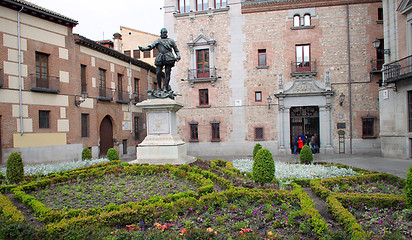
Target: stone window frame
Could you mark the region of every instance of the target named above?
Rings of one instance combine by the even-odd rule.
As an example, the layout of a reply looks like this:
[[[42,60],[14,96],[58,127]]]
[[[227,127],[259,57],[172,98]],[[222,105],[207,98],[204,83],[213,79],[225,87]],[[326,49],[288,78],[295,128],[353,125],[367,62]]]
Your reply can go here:
[[[292,27],[289,29],[294,30],[311,29],[315,28],[312,21],[315,18],[317,18],[314,7],[310,9],[297,9],[293,10],[292,14],[289,15],[289,19],[293,22]],[[309,16],[309,24],[307,24],[306,19],[307,16]],[[297,17],[299,17],[298,23],[300,24],[296,25]]]
[[[255,102],[262,102],[262,91],[255,91]]]
[[[210,38],[206,37],[203,33],[203,29],[201,29],[201,34],[197,37],[194,40],[192,35],[190,42],[187,43],[189,50],[190,55],[189,59],[190,63],[190,67],[188,70],[188,81],[193,88],[195,83],[206,82],[211,82],[211,85],[214,86],[217,79],[216,69],[215,62],[215,51],[216,41],[213,36],[212,32]],[[206,78],[197,78],[196,70],[197,68],[197,64],[196,53],[200,50],[209,50],[209,60],[210,76]]]

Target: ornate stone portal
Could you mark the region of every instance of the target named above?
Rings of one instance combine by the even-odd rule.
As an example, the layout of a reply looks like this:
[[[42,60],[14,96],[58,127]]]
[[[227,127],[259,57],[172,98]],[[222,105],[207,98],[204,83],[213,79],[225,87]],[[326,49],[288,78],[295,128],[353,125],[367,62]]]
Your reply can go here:
[[[174,100],[167,98],[163,99],[160,98],[156,99],[149,99],[135,105],[145,111],[146,111],[147,121],[147,135],[143,142],[139,144],[136,150],[138,158],[130,163],[167,164],[187,164],[194,161],[194,157],[187,156],[187,151],[185,143],[178,135],[177,133],[176,112],[184,106],[178,103]]]
[[[315,81],[316,72],[292,74],[292,82],[290,82],[288,86],[284,86],[283,79],[283,73],[279,73],[278,88],[278,93],[274,95],[278,99],[279,115],[278,121],[279,139],[279,154],[283,155],[291,153],[290,147],[291,145],[291,132],[290,111],[292,107],[318,106],[319,110],[319,128],[320,152],[330,154],[334,153],[334,148],[332,144],[332,132],[333,128],[332,121],[332,97],[334,93],[331,88],[330,75],[327,69],[324,74],[325,78],[323,83]]]

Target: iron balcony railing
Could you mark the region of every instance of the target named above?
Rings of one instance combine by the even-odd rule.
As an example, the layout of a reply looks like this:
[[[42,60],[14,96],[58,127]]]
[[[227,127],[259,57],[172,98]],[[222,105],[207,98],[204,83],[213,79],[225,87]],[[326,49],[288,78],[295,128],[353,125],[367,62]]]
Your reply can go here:
[[[292,69],[292,73],[300,73],[313,72],[317,72],[317,65],[316,61],[306,61],[302,62],[293,62],[291,63]]]
[[[107,101],[112,101],[113,99],[113,93],[112,89],[108,88],[105,88],[99,87],[99,95],[98,100]]]
[[[138,103],[143,101],[146,100],[147,96],[147,95],[137,93],[139,92],[134,92],[133,95],[133,103]]]
[[[47,74],[34,73],[29,75],[29,78],[31,82],[31,86],[30,90],[33,91],[40,92],[55,93],[59,93],[60,91],[60,82],[59,77],[53,76],[51,76]]]
[[[0,68],[0,87],[3,87],[3,69]]]
[[[372,72],[381,72],[382,68],[383,68],[384,60],[385,59],[372,59],[371,62],[371,66]]]
[[[117,93],[117,98],[116,102],[119,103],[129,103],[130,101],[130,93],[126,91],[122,91],[118,90]]]
[[[401,59],[390,63],[385,65],[384,66],[384,71],[383,69],[384,75],[384,81],[387,82],[391,82],[404,79],[410,77],[412,77],[412,55],[409,56]]]
[[[190,80],[197,79],[201,79],[216,78],[216,68],[204,68],[200,69],[188,69],[188,79]]]

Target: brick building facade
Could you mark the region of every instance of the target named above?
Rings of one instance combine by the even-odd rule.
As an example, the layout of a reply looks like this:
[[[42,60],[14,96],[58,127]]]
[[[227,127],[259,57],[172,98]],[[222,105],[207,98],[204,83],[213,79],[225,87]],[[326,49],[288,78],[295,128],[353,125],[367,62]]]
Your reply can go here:
[[[144,93],[154,78],[155,68],[144,62],[137,60],[78,35],[72,33],[72,28],[76,25],[77,21],[22,0],[0,0],[0,146],[0,163],[4,163],[11,152],[21,152],[24,163],[41,163],[79,160],[84,147],[90,147],[94,158],[104,155],[109,147],[115,147],[121,156],[135,156],[137,144],[145,138],[145,117],[133,104],[145,99]]]
[[[169,31],[169,37],[175,39],[183,59],[174,67],[172,88],[183,95],[177,99],[186,106],[178,112],[180,134],[188,144],[188,153],[195,156],[250,155],[254,145],[258,142],[276,154],[288,154],[294,151],[293,143],[298,135],[317,136],[320,141],[320,153],[380,153],[378,94],[378,83],[382,76],[376,70],[376,59],[382,58],[372,44],[373,40],[383,38],[383,28],[381,16],[382,2],[377,0],[249,1],[228,1],[165,0],[165,26]]]

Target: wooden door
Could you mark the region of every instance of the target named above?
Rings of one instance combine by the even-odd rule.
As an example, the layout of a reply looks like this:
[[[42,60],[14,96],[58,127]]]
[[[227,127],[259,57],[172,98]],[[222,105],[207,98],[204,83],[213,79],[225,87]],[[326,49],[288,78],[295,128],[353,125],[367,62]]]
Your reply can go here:
[[[110,120],[109,116],[106,116],[102,121],[100,127],[100,157],[103,157],[107,155],[107,152],[109,148],[113,148],[113,127],[111,119]]]

